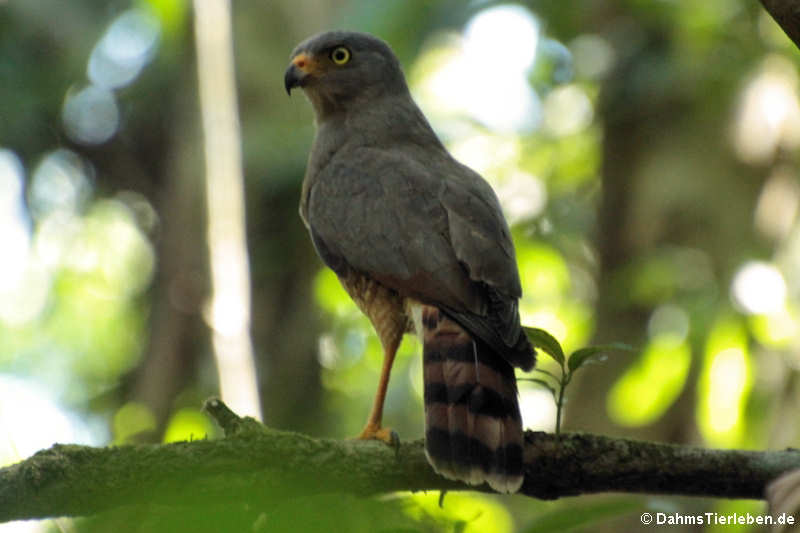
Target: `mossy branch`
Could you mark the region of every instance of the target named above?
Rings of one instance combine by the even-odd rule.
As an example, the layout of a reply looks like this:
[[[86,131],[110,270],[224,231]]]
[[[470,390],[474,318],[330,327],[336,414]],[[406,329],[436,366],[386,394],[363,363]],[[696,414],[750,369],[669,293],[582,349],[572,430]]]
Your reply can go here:
[[[73,445],[56,445],[14,465],[0,469],[0,522],[18,519],[89,515],[116,507],[153,502],[173,506],[244,504],[263,506],[296,496],[335,492],[370,495],[402,490],[490,490],[486,487],[472,487],[438,477],[426,463],[422,441],[403,442],[396,450],[378,442],[320,439],[266,427],[248,418],[240,418],[218,400],[209,400],[205,408],[225,430],[225,438],[158,445],[129,445],[101,448]],[[754,452],[731,450],[713,450],[574,433],[559,436],[528,431],[525,445],[526,479],[521,492],[533,497],[548,499],[606,491],[762,499],[766,484],[782,473],[800,467],[800,450]]]

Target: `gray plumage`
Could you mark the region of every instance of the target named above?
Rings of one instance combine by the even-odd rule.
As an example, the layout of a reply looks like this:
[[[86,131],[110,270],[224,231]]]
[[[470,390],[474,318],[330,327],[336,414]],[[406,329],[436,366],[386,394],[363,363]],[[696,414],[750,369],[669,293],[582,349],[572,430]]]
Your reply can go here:
[[[301,43],[292,53],[293,63],[286,72],[286,88],[302,87],[315,109],[318,129],[311,152],[303,186],[300,212],[323,261],[335,271],[357,301],[349,276],[367,277],[402,300],[440,309],[481,346],[487,347],[490,356],[527,370],[534,366],[534,352],[522,331],[517,306],[521,288],[512,241],[496,195],[482,177],[450,156],[412,99],[396,57],[384,42],[367,34],[339,31],[322,33]],[[519,417],[513,373],[502,370],[513,386],[513,407]],[[349,59],[339,66],[334,60],[346,56],[339,48],[346,48]],[[378,319],[370,316],[384,342]],[[449,474],[464,479],[463,471]],[[522,479],[517,471],[514,483]]]

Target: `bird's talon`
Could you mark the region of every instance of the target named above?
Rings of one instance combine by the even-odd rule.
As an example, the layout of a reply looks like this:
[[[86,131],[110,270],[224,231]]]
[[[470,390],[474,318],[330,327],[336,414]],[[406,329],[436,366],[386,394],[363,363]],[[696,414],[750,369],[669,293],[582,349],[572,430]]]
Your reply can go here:
[[[400,439],[397,433],[390,428],[384,428],[368,425],[362,431],[356,438],[359,440],[379,440],[390,446],[396,450],[399,450]]]

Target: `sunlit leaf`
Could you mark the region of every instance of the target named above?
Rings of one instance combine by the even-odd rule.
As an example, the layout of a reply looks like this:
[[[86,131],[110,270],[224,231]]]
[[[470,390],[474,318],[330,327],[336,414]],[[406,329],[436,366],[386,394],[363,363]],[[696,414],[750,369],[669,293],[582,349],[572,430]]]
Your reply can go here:
[[[706,345],[703,366],[698,383],[700,398],[697,407],[698,426],[705,439],[714,445],[730,447],[743,445],[747,436],[744,425],[746,421],[744,415],[753,379],[751,358],[748,345],[748,335],[743,323],[737,316],[724,316],[716,321],[710,332]]]
[[[184,0],[140,0],[136,3],[145,8],[149,8],[158,18],[161,24],[163,32],[167,38],[176,38],[183,28],[186,22],[188,9],[187,10],[188,3]]]
[[[545,330],[558,339],[563,351],[567,353],[587,345],[593,333],[594,327],[593,309],[586,302],[559,297],[557,301],[536,303],[523,299],[520,303],[520,312],[523,323],[534,325]]]
[[[754,315],[748,318],[748,323],[751,332],[759,342],[771,348],[784,349],[790,349],[793,341],[800,335],[800,314],[794,305],[786,305],[782,310],[768,314]]]
[[[446,527],[441,528],[442,531],[459,531],[465,533],[511,533],[513,529],[513,521],[508,509],[499,501],[487,496],[476,493],[466,492],[449,492],[444,500],[442,507],[439,507],[439,494],[434,492],[424,494],[418,493],[410,496],[407,512],[411,517],[421,521],[427,519],[433,519],[436,523]]]
[[[115,414],[113,418],[113,424],[114,442],[119,443],[128,442],[131,438],[143,433],[156,430],[156,421],[152,410],[142,403],[134,402],[129,402],[121,407]]]
[[[591,360],[595,360],[600,356],[608,353],[612,351],[632,351],[631,347],[622,343],[611,343],[602,345],[586,347],[578,350],[572,353],[567,361],[569,370],[573,372]]]
[[[590,526],[587,530],[594,530],[598,524],[606,520],[635,513],[640,513],[642,509],[646,507],[641,498],[616,498],[612,500],[595,501],[591,500],[585,500],[581,503],[561,506],[552,511],[541,514],[526,528],[521,529],[521,533],[558,533],[570,531],[580,528]]]
[[[561,365],[563,366],[565,362],[565,357],[561,345],[553,336],[543,329],[531,327],[523,326],[525,332],[533,346],[540,349],[549,355]]]
[[[524,292],[530,291],[537,298],[545,301],[560,297],[567,291],[571,283],[569,270],[566,262],[560,251],[548,245],[541,243],[523,244],[517,246],[517,261]]]
[[[164,437],[164,442],[171,442],[196,440],[205,438],[216,433],[216,428],[207,415],[203,413],[198,409],[184,408],[179,410],[173,415],[168,424]]]
[[[651,423],[659,418],[674,403],[685,385],[691,362],[691,351],[686,340],[671,334],[662,334],[653,338],[637,361],[625,372],[613,386],[608,397],[607,403],[610,416],[617,423],[628,426],[639,426]]]
[[[358,311],[345,291],[342,287],[335,273],[331,270],[327,268],[322,268],[315,277],[314,284],[314,290],[316,299],[321,308],[339,317],[356,314]]]
[[[757,516],[764,513],[764,502],[753,500],[734,499],[730,500],[726,499],[716,499],[712,507],[707,510],[716,513],[720,516],[729,516],[736,515],[744,517],[748,515],[753,516]],[[712,526],[711,524],[704,530],[710,533],[724,533],[737,530],[742,532],[771,531],[782,531],[788,533],[796,532],[798,527],[788,528],[778,528],[772,527],[758,528],[753,526],[741,525],[731,527],[731,522],[724,524],[720,523]],[[796,516],[793,524],[797,524]],[[779,516],[777,512],[774,516]]]

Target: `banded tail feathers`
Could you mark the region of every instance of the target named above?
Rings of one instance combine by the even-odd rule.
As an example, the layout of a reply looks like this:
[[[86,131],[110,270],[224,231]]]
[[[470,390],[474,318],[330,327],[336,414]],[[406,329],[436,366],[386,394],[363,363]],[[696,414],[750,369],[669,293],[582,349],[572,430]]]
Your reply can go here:
[[[446,314],[434,306],[422,306],[422,324],[425,420],[425,449],[428,460],[436,472],[447,478],[461,480],[473,485],[487,482],[495,491],[512,494],[519,489],[524,479],[523,450],[523,429],[517,397],[517,388],[513,367],[500,355],[493,352],[488,345],[476,338]]]

